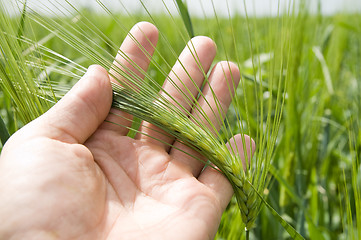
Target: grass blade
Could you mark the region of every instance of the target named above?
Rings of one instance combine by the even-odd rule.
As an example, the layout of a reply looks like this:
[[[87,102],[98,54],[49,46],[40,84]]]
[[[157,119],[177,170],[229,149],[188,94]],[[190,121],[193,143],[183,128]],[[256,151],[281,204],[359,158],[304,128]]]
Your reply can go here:
[[[287,222],[283,219],[271,205],[267,203],[267,201],[263,198],[261,194],[259,194],[256,188],[251,184],[250,185],[254,190],[258,196],[261,200],[266,206],[271,213],[284,228],[294,240],[304,240],[305,238],[300,234]]]
[[[24,32],[25,27],[25,23],[27,10],[26,11],[27,4],[27,0],[25,0],[24,5],[23,3],[23,8],[22,13],[20,19],[19,27],[18,29],[17,36],[19,40],[17,41],[19,41],[19,45],[21,45],[21,41],[20,40]]]
[[[187,7],[183,2],[182,0],[176,0],[177,5],[179,10],[184,24],[186,28],[190,38],[193,38],[195,36],[192,23],[190,17],[189,12]]]
[[[0,137],[3,147],[4,145],[9,138],[10,136],[9,131],[8,131],[6,126],[1,116],[0,117]]]

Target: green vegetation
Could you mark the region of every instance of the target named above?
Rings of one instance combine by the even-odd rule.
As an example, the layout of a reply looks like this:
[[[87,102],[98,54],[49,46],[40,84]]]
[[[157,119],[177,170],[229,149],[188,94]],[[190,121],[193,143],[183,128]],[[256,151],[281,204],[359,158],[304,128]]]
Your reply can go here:
[[[0,102],[1,116],[10,134],[45,111],[64,94],[85,71],[88,66],[95,63],[117,72],[130,81],[137,81],[134,75],[113,67],[112,62],[120,44],[131,27],[138,21],[149,21],[156,25],[160,32],[160,40],[143,84],[139,96],[127,88],[127,94],[122,94],[123,89],[114,90],[120,94],[115,105],[143,120],[152,121],[204,154],[224,172],[234,186],[236,194],[223,216],[216,239],[287,239],[295,236],[296,232],[308,239],[361,239],[361,173],[360,169],[361,143],[361,14],[338,14],[333,16],[311,15],[301,3],[276,17],[222,16],[191,18],[168,14],[153,14],[147,11],[143,14],[117,14],[100,4],[104,11],[96,14],[88,10],[72,9],[73,15],[51,14],[52,18],[20,9],[21,15],[10,18],[2,8],[0,18]],[[238,89],[229,88],[236,91],[236,96],[224,122],[220,133],[215,137],[210,133],[190,121],[181,114],[178,122],[163,124],[168,108],[173,108],[164,100],[152,105],[165,78],[192,34],[210,36],[218,46],[216,61],[225,60],[235,62],[241,70],[242,78]],[[235,134],[240,132],[249,135],[255,140],[257,148],[247,171],[242,170],[240,160],[221,160],[231,156],[224,143]],[[6,141],[6,128],[1,126],[1,140]],[[247,208],[253,207],[251,214],[242,207],[242,200]],[[148,115],[147,109],[162,115],[157,116]],[[223,149],[217,157],[209,152]],[[134,132],[139,126],[139,118],[134,123]],[[289,234],[285,230],[278,221],[282,221]],[[250,198],[255,204],[246,205]],[[251,229],[246,236],[244,228]],[[140,113],[138,106],[146,108]],[[264,204],[272,206],[274,210],[267,208]],[[174,107],[172,114],[179,114]],[[181,13],[187,10],[183,5]],[[297,231],[290,229],[286,222]],[[241,187],[243,192],[236,192]]]

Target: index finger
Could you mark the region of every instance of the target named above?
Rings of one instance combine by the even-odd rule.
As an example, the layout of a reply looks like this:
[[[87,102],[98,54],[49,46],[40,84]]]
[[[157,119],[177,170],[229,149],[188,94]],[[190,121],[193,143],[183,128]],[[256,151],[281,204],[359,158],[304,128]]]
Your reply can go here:
[[[140,22],[133,27],[123,42],[110,70],[111,81],[121,85],[133,88],[137,88],[137,85],[141,83],[147,70],[156,46],[158,39],[158,30],[153,24],[146,22]],[[113,108],[107,118],[105,123],[100,128],[117,131],[124,135],[128,132],[128,127],[130,127],[132,122],[132,116],[129,114]],[[133,79],[128,81],[127,76]]]

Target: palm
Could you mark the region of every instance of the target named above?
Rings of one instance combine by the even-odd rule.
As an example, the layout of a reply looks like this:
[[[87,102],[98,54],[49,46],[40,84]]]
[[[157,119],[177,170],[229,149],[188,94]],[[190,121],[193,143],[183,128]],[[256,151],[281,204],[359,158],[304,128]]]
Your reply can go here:
[[[107,130],[98,130],[86,143],[88,149],[81,145],[71,145],[58,141],[34,138],[26,144],[15,146],[10,143],[4,155],[14,160],[2,166],[2,176],[18,180],[2,187],[3,193],[15,189],[20,193],[8,200],[12,203],[8,209],[1,209],[13,212],[20,206],[29,209],[25,212],[19,212],[8,219],[8,223],[25,221],[20,225],[15,227],[25,232],[30,228],[41,229],[40,238],[56,236],[62,239],[118,239],[174,239],[178,236],[182,239],[207,239],[215,233],[207,229],[215,231],[223,208],[217,200],[212,190],[208,188],[191,175],[184,167],[172,164],[172,159],[163,149],[152,144],[129,138]],[[24,156],[33,156],[30,167],[37,171],[29,171],[29,165],[23,162]],[[12,165],[18,171],[5,174],[7,165]],[[31,183],[24,185],[27,179],[32,179]],[[5,194],[1,199],[6,202],[7,198]],[[11,147],[16,147],[16,151],[11,151]],[[20,237],[31,239],[28,235]],[[49,157],[48,151],[54,157]],[[30,197],[24,199],[30,192]]]
[[[98,131],[86,144],[92,152],[96,161],[102,170],[106,183],[105,209],[109,214],[102,221],[106,223],[102,226],[109,237],[121,236],[125,239],[147,239],[151,237],[155,239],[174,239],[178,236],[183,239],[208,239],[214,232],[208,233],[207,228],[216,229],[221,214],[222,208],[211,190],[197,180],[181,165],[174,165],[170,156],[161,148],[149,143],[131,139],[109,131]]]

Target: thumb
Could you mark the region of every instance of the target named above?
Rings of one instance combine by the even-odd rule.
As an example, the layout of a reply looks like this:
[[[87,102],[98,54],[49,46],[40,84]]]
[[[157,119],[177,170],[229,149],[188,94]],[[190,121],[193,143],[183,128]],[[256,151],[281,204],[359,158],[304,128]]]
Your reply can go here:
[[[112,90],[108,74],[106,70],[99,66],[94,65],[89,67],[88,71],[70,91],[56,104],[46,113],[38,119],[33,122],[33,127],[35,127],[36,135],[40,135],[69,143],[84,143],[95,131],[98,127],[105,119],[109,113],[112,101]]]

